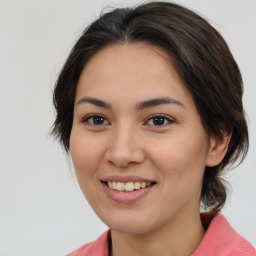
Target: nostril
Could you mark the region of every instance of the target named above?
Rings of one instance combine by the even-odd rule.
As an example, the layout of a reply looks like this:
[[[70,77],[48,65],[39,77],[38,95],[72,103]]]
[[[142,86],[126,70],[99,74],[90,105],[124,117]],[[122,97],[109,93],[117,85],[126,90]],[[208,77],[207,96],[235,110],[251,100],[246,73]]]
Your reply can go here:
[[[116,137],[112,139],[114,140],[111,146],[106,150],[105,155],[104,157],[107,162],[120,168],[124,168],[129,166],[132,165],[141,163],[146,159],[146,155],[143,148],[138,145],[137,144],[133,139],[126,134],[127,135],[122,135],[127,137],[128,138],[124,138],[117,135],[116,136]]]

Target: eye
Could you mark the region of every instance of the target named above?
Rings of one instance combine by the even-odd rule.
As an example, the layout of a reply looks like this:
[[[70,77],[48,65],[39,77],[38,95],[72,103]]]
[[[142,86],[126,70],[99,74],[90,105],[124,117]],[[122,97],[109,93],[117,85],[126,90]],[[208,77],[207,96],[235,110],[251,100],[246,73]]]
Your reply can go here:
[[[108,120],[104,117],[100,115],[90,115],[83,118],[82,122],[84,123],[88,123],[90,125],[95,126],[108,125],[110,124]]]
[[[153,115],[155,116],[151,116],[147,121],[146,124],[152,126],[165,126],[174,122],[172,119],[164,115]]]

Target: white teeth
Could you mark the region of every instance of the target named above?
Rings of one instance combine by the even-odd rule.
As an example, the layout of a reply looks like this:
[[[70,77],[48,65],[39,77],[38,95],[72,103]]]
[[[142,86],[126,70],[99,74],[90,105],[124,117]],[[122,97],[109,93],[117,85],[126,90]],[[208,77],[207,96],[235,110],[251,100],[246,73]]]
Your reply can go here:
[[[146,182],[141,182],[141,187],[144,188],[146,187]]]
[[[112,183],[113,182],[109,181],[107,183],[110,188],[113,189]]]
[[[125,184],[125,190],[128,191],[133,191],[134,190],[134,186],[133,182],[129,182]]]
[[[140,182],[135,182],[134,185],[135,190],[136,189],[140,189]]]
[[[110,188],[119,191],[126,191],[128,192],[136,190],[147,187],[151,185],[151,182],[128,182],[126,183],[113,181],[108,181],[107,183]]]
[[[125,187],[125,183],[119,182],[117,182],[116,190],[117,189],[119,191],[124,191]]]

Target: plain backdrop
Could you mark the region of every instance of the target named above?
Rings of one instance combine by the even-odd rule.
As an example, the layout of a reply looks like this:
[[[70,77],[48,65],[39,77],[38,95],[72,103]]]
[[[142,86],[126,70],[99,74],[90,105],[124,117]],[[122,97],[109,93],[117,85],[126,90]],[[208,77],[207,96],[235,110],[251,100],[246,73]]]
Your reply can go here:
[[[75,179],[70,161],[65,157],[58,143],[48,135],[54,118],[54,112],[52,102],[52,92],[56,78],[72,46],[86,25],[98,16],[103,7],[107,6],[120,7],[131,5],[139,1],[67,0],[0,0],[0,159],[0,256],[24,255],[29,256],[55,256],[64,255],[99,236],[107,227],[98,219],[90,208],[79,189]],[[245,85],[244,102],[245,109],[248,115],[248,122],[250,134],[250,149],[247,157],[243,164],[228,174],[227,178],[232,186],[232,190],[226,206],[222,212],[228,219],[234,228],[256,246],[256,224],[255,220],[256,212],[255,200],[256,194],[256,132],[256,88],[255,84],[256,36],[256,0],[181,0],[176,1],[196,11],[208,19],[212,25],[220,31],[228,43],[241,69]]]

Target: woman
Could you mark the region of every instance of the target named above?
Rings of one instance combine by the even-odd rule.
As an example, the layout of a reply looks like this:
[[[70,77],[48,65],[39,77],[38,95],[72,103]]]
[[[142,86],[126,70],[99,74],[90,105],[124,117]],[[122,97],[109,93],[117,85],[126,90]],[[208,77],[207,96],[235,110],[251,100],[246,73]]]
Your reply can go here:
[[[53,131],[59,138],[66,151],[70,152],[78,181],[82,191],[97,215],[110,229],[95,241],[80,248],[69,255],[115,255],[195,255],[256,255],[256,252],[252,245],[233,230],[224,217],[219,213],[226,200],[226,189],[220,175],[224,168],[245,157],[248,147],[248,133],[242,103],[242,80],[239,69],[227,45],[219,33],[201,17],[187,9],[176,4],[163,2],[152,2],[132,8],[117,9],[104,14],[87,28],[74,47],[63,68],[57,81],[54,93],[54,102],[57,113]],[[210,212],[200,214],[200,204]]]

